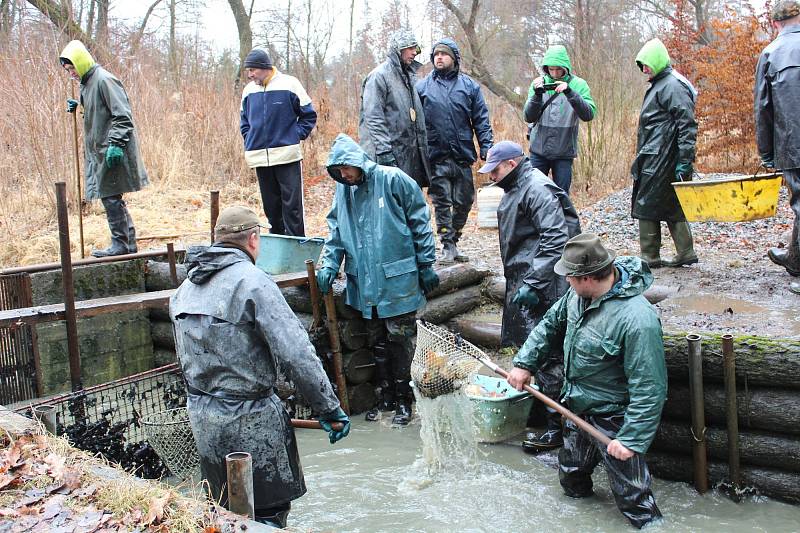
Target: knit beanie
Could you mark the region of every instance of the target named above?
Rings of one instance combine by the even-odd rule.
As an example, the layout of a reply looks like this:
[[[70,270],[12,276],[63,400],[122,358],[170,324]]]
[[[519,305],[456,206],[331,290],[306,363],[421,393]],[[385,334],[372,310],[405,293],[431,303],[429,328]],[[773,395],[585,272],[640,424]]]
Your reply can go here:
[[[454,60],[456,60],[455,54],[452,48],[442,43],[438,43],[435,47],[433,51],[433,56],[438,52],[444,53],[450,56]]]
[[[272,69],[273,65],[271,59],[267,52],[261,49],[253,49],[246,57],[244,63],[244,68]]]

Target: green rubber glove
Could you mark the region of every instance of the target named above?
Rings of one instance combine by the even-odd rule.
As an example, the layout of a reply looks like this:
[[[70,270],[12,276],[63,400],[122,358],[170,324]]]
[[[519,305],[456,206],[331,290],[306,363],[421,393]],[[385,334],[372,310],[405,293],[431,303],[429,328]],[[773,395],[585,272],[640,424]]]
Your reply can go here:
[[[331,444],[335,443],[348,435],[350,430],[351,424],[350,419],[339,406],[338,408],[326,414],[320,415],[319,420],[321,426],[329,435],[329,439]],[[332,422],[340,422],[343,424],[343,428],[339,431],[334,430],[332,426]]]
[[[66,112],[69,113],[73,113],[76,111],[77,107],[79,104],[78,100],[70,98],[66,99],[67,105]]]
[[[691,181],[693,176],[693,169],[691,163],[677,163],[675,171],[677,181]]]
[[[330,290],[333,282],[336,277],[337,273],[335,269],[328,267],[324,267],[317,272],[317,281],[318,287],[322,294],[327,294]]]
[[[516,304],[523,309],[534,309],[539,303],[540,299],[537,293],[537,291],[524,282],[512,299],[512,303]]]
[[[106,164],[109,168],[113,168],[122,162],[123,158],[123,149],[116,145],[109,145],[105,155],[105,160]]]
[[[419,281],[424,294],[428,294],[429,293],[439,286],[440,281],[438,276],[430,264],[420,268],[419,273]]]

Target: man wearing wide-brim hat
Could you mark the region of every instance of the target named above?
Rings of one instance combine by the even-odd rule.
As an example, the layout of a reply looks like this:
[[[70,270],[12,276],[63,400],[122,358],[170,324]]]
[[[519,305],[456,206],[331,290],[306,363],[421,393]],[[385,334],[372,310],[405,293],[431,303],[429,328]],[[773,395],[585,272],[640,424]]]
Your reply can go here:
[[[559,454],[559,478],[565,494],[576,499],[593,495],[591,474],[600,462],[604,463],[616,504],[631,524],[638,528],[661,516],[651,489],[651,478],[644,457],[655,436],[667,390],[667,382],[661,324],[655,310],[642,294],[654,282],[649,267],[638,257],[616,256],[593,233],[583,233],[568,240],[561,258],[554,267],[555,272],[566,277],[570,287],[566,294],[550,308],[534,329],[513,361],[514,367],[508,378],[510,384],[520,391],[552,351],[563,346],[565,378],[559,401],[612,439],[607,448],[579,429],[569,419],[565,422],[564,445]]]

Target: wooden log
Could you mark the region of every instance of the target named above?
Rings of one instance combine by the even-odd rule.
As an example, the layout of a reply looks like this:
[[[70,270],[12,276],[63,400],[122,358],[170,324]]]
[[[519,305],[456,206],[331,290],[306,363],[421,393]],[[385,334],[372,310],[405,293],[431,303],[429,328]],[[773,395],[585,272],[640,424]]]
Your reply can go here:
[[[340,339],[343,345],[350,350],[359,350],[367,345],[368,334],[364,320],[360,318],[356,318],[348,320],[343,320],[339,322],[339,329]]]
[[[428,301],[426,306],[420,315],[422,319],[435,324],[440,324],[458,315],[468,311],[480,304],[481,296],[481,290],[480,286],[474,285],[457,291]]]
[[[479,268],[470,263],[458,263],[451,266],[443,267],[436,266],[435,270],[439,277],[440,283],[438,287],[426,296],[430,299],[452,292],[460,288],[465,287],[479,283],[488,276],[490,270],[483,268]]]
[[[457,317],[447,322],[448,329],[460,333],[464,339],[477,346],[483,348],[496,348],[500,347],[501,331],[501,324],[478,321],[461,317]]]
[[[800,473],[800,438],[762,431],[739,432],[739,451],[741,464],[773,468]],[[690,456],[692,448],[692,437],[689,422],[679,422],[663,419],[651,449]],[[706,438],[709,457],[725,463],[728,459],[727,448],[727,431],[723,428],[709,426],[706,430]]]
[[[348,384],[357,385],[371,381],[375,373],[374,356],[371,349],[361,349],[351,352],[343,353],[343,366],[346,379]]]
[[[281,290],[288,304],[293,311],[311,314],[313,312],[308,285],[302,286],[289,287]],[[345,304],[344,293],[345,284],[341,281],[336,281],[333,286],[334,296],[334,300],[336,307],[337,318],[343,320],[355,318],[359,316],[359,312]]]
[[[363,383],[348,388],[348,395],[350,410],[350,415],[353,416],[364,412],[370,409],[376,404],[377,398],[374,387],[371,383]]]
[[[800,392],[789,389],[773,389],[760,387],[756,388],[741,389],[737,391],[738,419],[740,429],[757,429],[800,436]],[[686,384],[670,382],[667,400],[664,406],[663,416],[677,420],[688,420],[690,411],[689,402],[689,389]],[[705,409],[707,423],[723,427],[726,425],[724,388],[719,385],[706,383],[704,387]]]
[[[484,295],[498,303],[504,304],[505,300],[506,281],[503,276],[493,276],[487,280],[484,286]]]
[[[800,341],[752,336],[739,336],[734,338],[734,352],[736,359],[736,372],[737,382],[740,388],[759,386],[800,389]],[[688,381],[688,348],[684,333],[671,333],[664,333],[665,356],[669,378],[678,381]],[[723,383],[723,373],[721,335],[703,333],[702,337],[703,351],[703,373],[705,382]]]
[[[167,262],[154,261],[150,260],[145,264],[145,289],[149,292],[176,288],[172,280],[169,265]],[[179,263],[176,266],[179,284],[185,280],[187,276],[187,269],[185,264]]]
[[[174,352],[175,350],[175,342],[173,326],[171,322],[166,322],[156,321],[151,323],[151,335],[154,348],[161,348],[168,349]]]
[[[795,504],[800,504],[800,474],[777,469],[752,466],[742,466],[741,473],[743,486],[755,488],[760,494]],[[680,455],[657,452],[649,452],[646,457],[648,466],[653,475],[665,479],[677,481],[690,482],[693,477],[691,456]],[[709,481],[713,484],[727,481],[727,464],[712,460],[709,464]]]

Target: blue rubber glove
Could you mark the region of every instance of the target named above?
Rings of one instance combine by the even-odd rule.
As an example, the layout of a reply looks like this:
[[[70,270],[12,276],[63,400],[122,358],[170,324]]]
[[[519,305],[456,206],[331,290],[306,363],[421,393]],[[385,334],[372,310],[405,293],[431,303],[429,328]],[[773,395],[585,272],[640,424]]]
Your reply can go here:
[[[512,303],[516,304],[523,309],[534,309],[539,303],[540,299],[537,293],[537,291],[524,282],[512,299]]]
[[[67,105],[66,112],[69,113],[73,113],[76,111],[77,107],[79,104],[78,100],[70,98],[66,99]]]
[[[397,167],[398,165],[395,156],[390,152],[382,154],[377,154],[376,161],[379,165],[386,166],[390,166]]]
[[[338,408],[326,414],[320,415],[319,420],[321,426],[329,435],[329,439],[331,444],[335,443],[348,435],[351,427],[350,419],[339,406]],[[339,431],[334,430],[331,424],[334,422],[340,422],[343,424],[343,428]]]
[[[330,291],[332,284],[336,277],[337,271],[332,268],[328,267],[324,267],[317,272],[317,284],[322,294],[326,294]]]
[[[122,162],[123,158],[123,152],[122,148],[116,145],[109,145],[105,155],[105,163],[109,168],[113,168]]]
[[[426,295],[439,286],[440,281],[438,276],[431,265],[421,266],[419,273],[419,279],[422,290]]]
[[[677,181],[691,181],[693,176],[693,169],[691,163],[677,163],[675,171]]]

